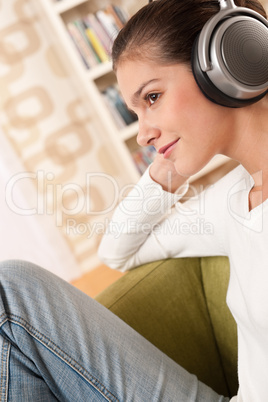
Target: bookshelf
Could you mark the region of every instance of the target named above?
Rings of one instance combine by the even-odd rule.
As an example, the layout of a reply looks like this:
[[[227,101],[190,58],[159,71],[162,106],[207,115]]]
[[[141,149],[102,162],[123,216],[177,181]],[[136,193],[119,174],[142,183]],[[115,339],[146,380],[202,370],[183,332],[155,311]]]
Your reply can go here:
[[[81,4],[86,3],[87,0],[59,0],[61,1],[56,1],[52,2],[54,3],[55,12],[59,14],[59,15],[65,12],[66,11],[70,10],[75,7],[80,5]]]
[[[144,0],[100,0],[32,0],[53,42],[57,48],[58,52],[72,79],[87,106],[97,120],[102,132],[104,141],[113,147],[117,158],[121,161],[129,183],[137,182],[144,167],[144,161],[148,162],[153,154],[150,150],[145,150],[144,160],[141,164],[141,169],[137,167],[137,160],[142,158],[141,151],[138,146],[135,139],[138,132],[138,123],[134,120],[128,124],[123,124],[119,122],[120,116],[115,117],[103,94],[109,88],[116,88],[116,78],[112,70],[112,64],[109,58],[104,55],[102,60],[96,61],[96,50],[92,44],[85,50],[84,45],[77,50],[82,36],[85,41],[85,32],[81,33],[81,23],[85,25],[85,18],[98,15],[104,10],[111,7],[111,2],[115,7],[119,7],[117,17],[121,14],[124,18],[132,14],[148,2]],[[228,160],[223,157],[217,157],[202,171],[198,174],[198,178],[224,163]],[[95,62],[92,55],[92,46],[95,53]],[[74,37],[80,33],[79,40]],[[113,43],[110,35],[110,46]],[[102,42],[102,47],[106,46]],[[99,54],[97,58],[101,59]]]

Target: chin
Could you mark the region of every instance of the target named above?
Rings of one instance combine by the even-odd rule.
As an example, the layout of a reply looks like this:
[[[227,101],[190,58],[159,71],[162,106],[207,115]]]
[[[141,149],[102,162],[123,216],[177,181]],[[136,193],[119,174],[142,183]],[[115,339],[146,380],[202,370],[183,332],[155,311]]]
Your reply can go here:
[[[205,162],[207,163],[199,164],[197,167],[196,163],[191,165],[186,165],[186,163],[183,167],[181,163],[177,165],[175,162],[174,166],[178,174],[183,177],[188,178],[198,173],[206,166],[209,161]]]
[[[181,176],[187,178],[194,175],[195,174],[199,172],[202,168],[195,170],[197,169],[187,169],[184,167],[179,166],[175,166],[176,172]]]

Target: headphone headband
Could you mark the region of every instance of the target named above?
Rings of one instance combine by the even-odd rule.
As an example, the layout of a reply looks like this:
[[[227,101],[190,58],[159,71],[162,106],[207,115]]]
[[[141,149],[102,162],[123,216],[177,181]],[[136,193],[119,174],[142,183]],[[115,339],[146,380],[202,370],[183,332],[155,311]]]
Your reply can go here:
[[[256,19],[260,21],[268,27],[268,21],[262,16],[258,13],[253,10],[243,7],[238,7],[234,4],[233,0],[227,0],[225,1],[219,1],[221,8],[219,12],[205,24],[200,34],[200,37],[198,45],[198,51],[201,68],[204,72],[211,70],[211,65],[209,55],[209,47],[211,36],[216,27],[219,23],[225,19],[233,16],[246,15],[252,16]]]

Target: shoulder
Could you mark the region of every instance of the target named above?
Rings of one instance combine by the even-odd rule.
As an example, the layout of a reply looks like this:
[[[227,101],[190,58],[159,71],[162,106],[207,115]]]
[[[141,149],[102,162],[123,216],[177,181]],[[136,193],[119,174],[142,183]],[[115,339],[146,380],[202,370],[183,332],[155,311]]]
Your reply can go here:
[[[243,193],[244,198],[244,192],[249,186],[250,180],[250,176],[242,165],[239,165],[229,172],[213,184],[206,187],[199,195],[199,203],[203,202],[206,212],[211,211],[208,213],[217,213],[226,210],[233,193]]]
[[[214,191],[221,194],[221,196],[226,193],[226,195],[231,192],[233,188],[239,186],[244,188],[245,189],[249,188],[251,186],[251,182],[252,180],[250,175],[247,171],[242,165],[239,165],[236,167],[211,186]]]

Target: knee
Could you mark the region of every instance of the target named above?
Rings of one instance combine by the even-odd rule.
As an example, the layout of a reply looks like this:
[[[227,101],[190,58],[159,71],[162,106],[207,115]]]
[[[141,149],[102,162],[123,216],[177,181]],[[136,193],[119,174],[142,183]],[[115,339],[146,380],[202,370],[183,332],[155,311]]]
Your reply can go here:
[[[9,260],[5,260],[0,262],[0,272],[2,273],[11,272],[18,272],[22,270],[26,271],[31,270],[36,266],[32,263],[27,261],[21,260],[11,259]]]
[[[13,310],[16,309],[18,315],[23,308],[23,305],[29,305],[29,301],[33,305],[37,305],[41,306],[40,300],[50,300],[52,294],[56,294],[58,288],[55,276],[48,271],[30,262],[21,260],[9,260],[0,262],[0,311],[3,307],[1,303],[3,302],[5,307],[4,310],[8,310],[11,305],[13,306]]]
[[[36,265],[28,261],[20,260],[6,260],[0,262],[0,281],[2,284],[6,281],[15,283],[19,286],[22,282],[26,282],[32,281],[40,279],[40,275],[42,276],[43,269]]]

